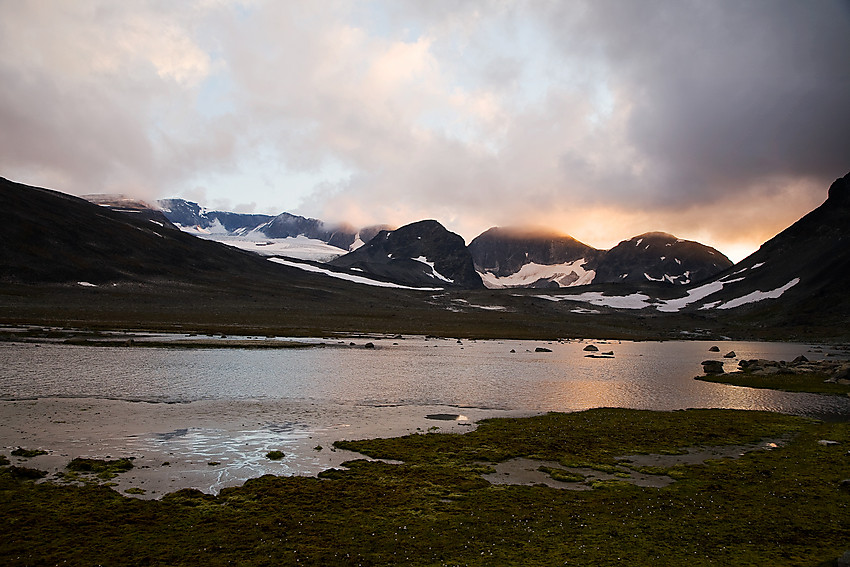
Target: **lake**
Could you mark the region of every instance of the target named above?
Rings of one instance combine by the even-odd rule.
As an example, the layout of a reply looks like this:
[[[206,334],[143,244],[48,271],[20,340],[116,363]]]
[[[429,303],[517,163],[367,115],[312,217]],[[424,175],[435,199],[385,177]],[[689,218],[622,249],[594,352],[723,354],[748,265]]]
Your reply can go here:
[[[356,339],[326,341],[330,346],[286,349],[89,347],[60,344],[0,344],[0,400],[47,397],[88,398],[157,402],[190,402],[202,400],[280,400],[329,402],[373,406],[448,406],[530,411],[572,411],[603,406],[664,410],[704,407],[769,410],[821,417],[850,415],[850,398],[751,389],[700,382],[692,378],[702,373],[701,360],[724,359],[727,370],[735,369],[740,358],[790,360],[802,354],[813,360],[828,356],[830,348],[794,343],[677,341],[663,342],[578,341],[558,342],[494,340],[480,341],[409,337]],[[614,359],[588,358],[583,348],[592,342],[602,351],[614,351]],[[721,358],[728,351],[735,351],[736,359]],[[720,346],[721,353],[708,352],[711,345]],[[546,347],[553,352],[534,352],[537,347]],[[366,341],[376,344],[374,349],[363,348]]]

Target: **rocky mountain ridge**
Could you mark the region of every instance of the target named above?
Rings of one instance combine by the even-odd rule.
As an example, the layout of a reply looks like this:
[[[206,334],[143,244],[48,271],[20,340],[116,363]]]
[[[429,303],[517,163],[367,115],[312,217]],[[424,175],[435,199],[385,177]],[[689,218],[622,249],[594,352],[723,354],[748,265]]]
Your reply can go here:
[[[315,317],[324,317],[330,328],[349,325],[356,310],[357,324],[371,329],[378,310],[383,318],[375,328],[424,330],[431,324],[452,329],[458,316],[474,322],[475,332],[498,336],[516,336],[518,326],[539,337],[541,319],[550,336],[569,336],[590,328],[620,336],[641,335],[648,326],[672,336],[702,336],[706,328],[724,328],[724,335],[795,338],[815,336],[845,337],[850,316],[850,295],[845,291],[850,269],[850,174],[832,183],[826,202],[768,241],[750,257],[707,280],[678,286],[644,277],[632,283],[595,283],[578,289],[502,291],[485,291],[463,239],[431,220],[380,233],[361,249],[336,259],[336,265],[269,260],[213,242],[202,241],[166,223],[134,212],[135,205],[101,206],[55,191],[22,185],[0,178],[0,203],[9,221],[0,225],[0,282],[4,287],[6,309],[17,309],[15,321],[27,321],[33,312],[54,321],[54,312],[74,312],[63,320],[88,320],[95,309],[105,321],[131,321],[155,303],[150,321],[179,320],[170,314],[182,303],[163,301],[163,294],[184,298],[193,305],[191,316],[197,320],[218,321],[218,307],[209,308],[213,295],[234,308],[227,317],[239,317],[248,309],[243,325],[258,317],[279,326],[282,320],[300,333],[316,332]],[[681,244],[668,235],[648,234],[620,244],[658,257],[658,249],[645,239],[657,237],[665,249]],[[102,306],[115,290],[115,300],[108,309]],[[386,285],[407,278],[412,286]],[[410,325],[409,321],[423,317],[431,323]],[[288,319],[297,302],[299,320]],[[68,297],[77,303],[75,309],[66,310]],[[280,306],[270,320],[266,312],[276,305]]]
[[[181,228],[214,233],[245,237],[252,235],[264,238],[275,239],[295,238],[301,236],[311,239],[321,241],[340,250],[340,254],[358,247],[370,239],[381,230],[391,228],[384,225],[371,226],[358,229],[348,224],[330,224],[318,219],[299,216],[284,212],[278,215],[251,214],[222,211],[209,211],[194,202],[174,198],[157,201],[164,215],[172,222]]]
[[[476,268],[488,288],[518,287],[565,287],[590,283],[595,275],[583,267],[598,260],[602,252],[573,238],[550,230],[521,227],[492,227],[471,241],[469,247]]]
[[[478,278],[456,272],[451,285],[461,281],[476,289],[480,279],[487,288],[559,288],[601,283],[636,283],[656,281],[674,285],[684,285],[710,277],[733,264],[723,254],[712,248],[662,233],[647,233],[622,242],[608,251],[596,249],[569,236],[545,229],[524,227],[493,227],[472,240],[468,246]],[[329,225],[320,220],[284,213],[277,216],[246,214],[206,210],[196,203],[179,199],[166,199],[159,202],[165,216],[177,226],[205,237],[202,231],[234,237],[281,239],[303,237],[323,242],[334,248],[308,258],[325,262],[361,247],[382,231],[393,232],[391,227],[380,225],[357,229],[349,225]],[[442,254],[438,249],[420,250],[412,257],[402,250],[389,251],[386,246],[395,246],[395,238],[384,242],[379,255],[394,254],[394,263],[376,257],[359,255],[352,259],[333,263],[335,267],[352,268],[406,285],[423,285],[418,270],[400,269],[399,259],[414,260],[425,256],[431,263]],[[256,248],[252,250],[269,255],[298,255],[290,249]]]
[[[684,240],[663,232],[649,232],[621,242],[611,249],[605,252],[589,265],[597,274],[592,283],[642,283],[648,281],[663,282],[676,285],[685,285],[705,280],[731,267],[733,263],[724,255],[714,248],[692,241]]]
[[[630,283],[661,282],[672,285],[685,285],[706,279],[730,267],[733,263],[724,255],[715,249],[696,242],[679,239],[672,235],[659,232],[646,233],[621,242],[609,251],[596,249],[570,237],[546,231],[493,227],[471,242],[469,247],[477,270],[489,288],[518,287],[553,288],[606,283]]]
[[[331,266],[369,274],[405,285],[473,289],[483,287],[480,276],[475,270],[471,255],[462,237],[445,229],[441,224],[433,220],[423,220],[392,231],[383,230],[363,246],[330,262]]]

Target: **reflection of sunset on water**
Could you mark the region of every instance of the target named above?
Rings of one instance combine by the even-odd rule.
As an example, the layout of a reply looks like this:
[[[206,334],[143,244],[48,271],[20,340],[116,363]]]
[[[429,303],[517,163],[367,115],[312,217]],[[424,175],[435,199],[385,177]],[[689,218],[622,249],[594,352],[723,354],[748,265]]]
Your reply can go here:
[[[410,337],[403,339],[369,339],[377,348],[368,350],[343,340],[333,348],[254,350],[224,349],[125,349],[44,344],[37,347],[0,345],[0,355],[6,370],[0,390],[5,398],[57,396],[174,402],[214,399],[314,400],[377,406],[412,406],[439,405],[531,411],[572,411],[601,406],[667,410],[701,407],[773,410],[811,414],[850,413],[850,399],[735,387],[693,380],[702,373],[701,361],[708,359],[723,361],[728,372],[736,369],[739,358],[793,359],[801,353],[814,360],[826,356],[802,344],[742,342],[669,341],[665,342],[595,342],[600,354],[613,351],[612,358],[590,358],[584,349],[591,341],[554,342],[532,341],[479,341]],[[723,352],[708,352],[719,343]],[[534,352],[540,346],[552,352]],[[736,358],[722,357],[731,350]]]

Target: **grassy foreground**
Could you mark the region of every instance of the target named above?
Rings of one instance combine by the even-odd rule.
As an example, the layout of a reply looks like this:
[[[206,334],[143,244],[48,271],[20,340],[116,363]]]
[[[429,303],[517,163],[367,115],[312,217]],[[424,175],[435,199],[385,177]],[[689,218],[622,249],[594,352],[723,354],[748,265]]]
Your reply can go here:
[[[829,565],[850,547],[850,492],[841,482],[850,476],[850,424],[822,423],[773,413],[724,410],[694,410],[671,412],[598,409],[570,414],[549,414],[531,418],[487,420],[475,431],[462,435],[432,434],[338,443],[372,456],[404,460],[402,465],[354,460],[347,470],[328,470],[318,478],[265,476],[214,497],[186,489],[151,502],[125,497],[104,486],[66,486],[28,481],[13,466],[0,468],[0,563],[5,565],[88,564],[157,565],[608,565],[613,563],[679,565]],[[585,493],[541,487],[490,485],[479,476],[488,463],[521,456],[604,467],[616,464],[615,456],[644,452],[673,453],[686,446],[740,444],[779,436],[790,440],[779,448],[692,466],[676,465],[675,483],[663,489],[639,488],[625,482],[609,482]],[[820,444],[825,438],[838,444]]]
[[[768,375],[762,375],[740,372],[733,373],[705,375],[696,377],[696,379],[708,382],[765,389],[772,389],[791,392],[803,392],[843,396],[850,395],[850,385],[825,381],[829,376],[817,373],[805,374],[798,374],[780,373]]]

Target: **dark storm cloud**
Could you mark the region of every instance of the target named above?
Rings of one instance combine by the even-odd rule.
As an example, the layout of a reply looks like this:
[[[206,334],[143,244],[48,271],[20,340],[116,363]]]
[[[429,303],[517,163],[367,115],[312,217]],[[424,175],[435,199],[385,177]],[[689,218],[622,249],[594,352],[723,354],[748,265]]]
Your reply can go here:
[[[850,63],[850,3],[778,1],[764,2],[609,2],[591,2],[578,20],[566,13],[548,19],[566,56],[597,54],[607,67],[611,84],[632,106],[627,125],[627,139],[649,162],[651,175],[644,190],[677,205],[693,200],[711,200],[722,194],[749,189],[775,177],[814,178],[822,185],[850,169],[850,104]],[[558,23],[571,22],[565,33]]]

